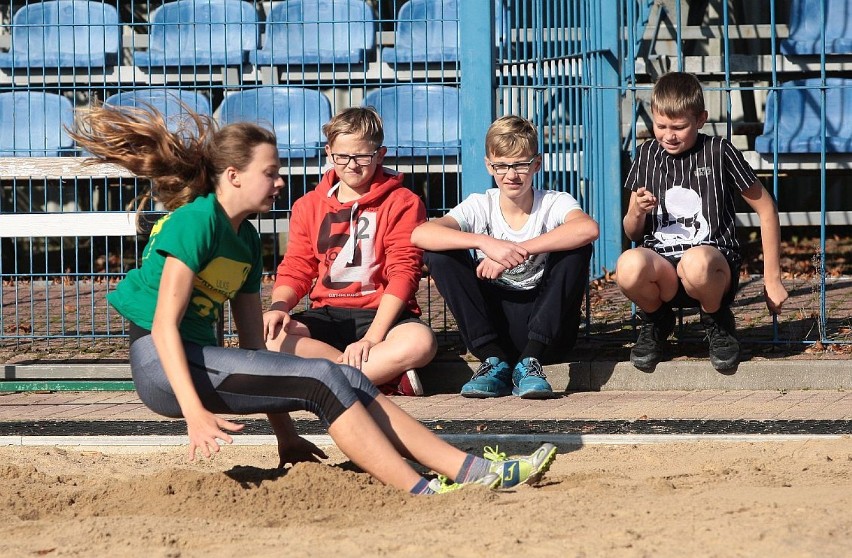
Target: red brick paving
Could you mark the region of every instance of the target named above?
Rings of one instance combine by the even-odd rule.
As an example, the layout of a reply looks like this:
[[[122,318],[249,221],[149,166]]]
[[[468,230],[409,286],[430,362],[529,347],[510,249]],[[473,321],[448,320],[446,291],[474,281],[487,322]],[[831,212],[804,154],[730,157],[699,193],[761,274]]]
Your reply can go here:
[[[682,419],[714,420],[852,420],[852,392],[830,390],[774,391],[730,391],[708,390],[651,392],[619,391],[570,393],[558,399],[539,401],[530,401],[512,397],[489,400],[471,400],[450,393],[418,398],[395,397],[394,401],[419,420],[646,420]],[[0,393],[0,421],[57,420],[166,420],[145,408],[133,392],[100,392],[81,394],[60,392],[51,394],[31,393]],[[307,413],[294,413],[295,419],[309,419],[314,417]]]

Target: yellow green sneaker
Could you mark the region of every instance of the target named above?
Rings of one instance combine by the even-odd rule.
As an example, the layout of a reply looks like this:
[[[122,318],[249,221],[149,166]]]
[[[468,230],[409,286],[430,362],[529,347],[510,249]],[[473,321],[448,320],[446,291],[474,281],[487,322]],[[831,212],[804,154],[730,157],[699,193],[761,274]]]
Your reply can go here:
[[[540,481],[555,459],[557,452],[556,446],[550,443],[545,443],[529,456],[519,456],[507,457],[505,453],[499,452],[497,447],[484,447],[484,458],[494,462],[490,468],[490,472],[498,474],[500,479],[500,488],[510,488],[522,484],[532,485]]]
[[[500,475],[494,472],[490,472],[478,480],[465,483],[455,483],[451,481],[444,475],[440,475],[436,478],[431,480],[428,486],[434,493],[441,494],[451,492],[464,488],[474,486],[481,486],[490,489],[497,489],[500,485]]]

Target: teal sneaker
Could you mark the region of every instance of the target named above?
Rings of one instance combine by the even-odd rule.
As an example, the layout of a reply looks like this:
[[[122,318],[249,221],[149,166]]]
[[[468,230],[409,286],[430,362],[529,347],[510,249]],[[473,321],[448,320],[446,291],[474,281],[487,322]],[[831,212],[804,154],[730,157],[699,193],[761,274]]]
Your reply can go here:
[[[490,489],[495,489],[499,487],[501,483],[501,479],[499,474],[495,472],[489,472],[483,477],[475,481],[464,483],[455,483],[451,481],[444,475],[440,475],[429,482],[429,488],[437,494],[442,494],[455,491],[464,488],[474,486],[484,487]]]
[[[529,456],[520,456],[508,458],[505,453],[498,452],[498,448],[485,447],[484,458],[494,462],[490,468],[490,472],[497,473],[500,478],[500,488],[510,488],[521,484],[530,485],[539,482],[556,458],[557,450],[556,446],[550,443],[546,443]]]
[[[512,379],[513,385],[512,394],[525,399],[545,399],[555,397],[553,390],[547,380],[541,365],[538,360],[532,357],[528,357],[517,363],[512,372]]]
[[[496,357],[489,357],[483,361],[471,379],[462,388],[460,394],[465,397],[474,398],[486,398],[507,396],[512,393],[511,374],[508,364],[500,360]]]

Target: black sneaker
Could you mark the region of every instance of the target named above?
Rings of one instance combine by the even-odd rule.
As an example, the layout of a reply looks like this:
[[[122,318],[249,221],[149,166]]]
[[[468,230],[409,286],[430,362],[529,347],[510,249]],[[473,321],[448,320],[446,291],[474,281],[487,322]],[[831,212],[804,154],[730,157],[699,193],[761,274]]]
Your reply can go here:
[[[736,338],[735,319],[729,307],[724,307],[712,315],[701,311],[701,321],[705,328],[706,335],[709,342],[709,359],[714,368],[719,371],[732,369],[738,364],[740,355],[740,345]]]
[[[647,313],[640,310],[637,314],[643,322],[636,342],[630,353],[630,361],[637,368],[641,370],[651,370],[662,358],[667,338],[674,332],[675,322],[675,312],[670,308],[654,311],[655,318],[652,322]]]

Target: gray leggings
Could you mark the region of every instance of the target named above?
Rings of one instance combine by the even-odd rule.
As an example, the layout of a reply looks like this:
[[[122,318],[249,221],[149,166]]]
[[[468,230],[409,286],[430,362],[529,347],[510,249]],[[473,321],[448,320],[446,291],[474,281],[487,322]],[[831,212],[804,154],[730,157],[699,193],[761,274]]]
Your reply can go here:
[[[184,346],[193,383],[204,406],[209,412],[231,414],[282,413],[303,410],[315,414],[328,426],[358,400],[367,407],[379,393],[371,381],[355,368],[322,359],[309,359],[263,350],[250,350],[199,345],[185,341]],[[130,363],[133,380],[140,399],[152,411],[168,417],[178,418],[182,416],[177,400],[165,374],[150,334],[135,339],[130,346]]]

